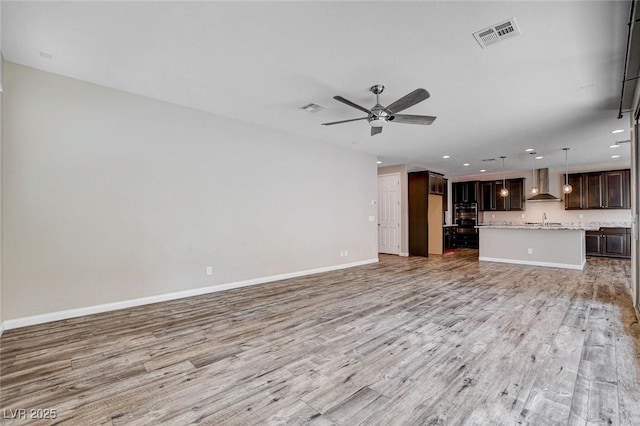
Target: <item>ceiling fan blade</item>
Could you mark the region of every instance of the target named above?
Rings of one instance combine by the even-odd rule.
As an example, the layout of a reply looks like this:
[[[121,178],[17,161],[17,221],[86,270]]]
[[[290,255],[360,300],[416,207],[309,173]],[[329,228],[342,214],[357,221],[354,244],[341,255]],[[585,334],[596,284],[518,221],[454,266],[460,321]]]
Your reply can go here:
[[[332,122],[324,123],[321,124],[323,125],[332,125],[350,122],[355,121],[364,120],[368,118],[369,117],[361,117],[363,118],[358,118],[345,120]]]
[[[334,96],[333,98],[336,100],[341,102],[352,107],[360,110],[367,113],[367,114],[371,114],[371,111],[346,99],[340,96]]]
[[[373,136],[382,132],[383,128],[384,127],[371,127],[371,136]]]
[[[390,120],[397,123],[410,124],[425,125],[429,125],[433,123],[437,117],[431,116],[416,115],[400,114],[395,115]]]
[[[419,88],[399,99],[393,103],[387,106],[387,110],[391,111],[392,113],[396,113],[404,110],[420,102],[425,100],[430,97],[429,93],[426,89]]]

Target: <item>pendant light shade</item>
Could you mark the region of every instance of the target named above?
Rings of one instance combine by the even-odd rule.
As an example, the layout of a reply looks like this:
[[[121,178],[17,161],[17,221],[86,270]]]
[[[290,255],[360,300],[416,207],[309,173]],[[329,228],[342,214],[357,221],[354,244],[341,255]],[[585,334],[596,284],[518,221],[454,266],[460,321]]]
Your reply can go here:
[[[565,182],[562,188],[563,193],[566,194],[570,194],[572,191],[572,187],[568,182],[568,150],[570,150],[570,148],[562,148],[565,152]]]
[[[503,175],[503,185],[500,191],[499,190],[499,195],[504,198],[506,198],[509,194],[509,192],[506,186],[505,162],[506,157],[507,156],[501,156],[502,161]]]
[[[532,157],[532,183],[531,194],[536,196],[539,192],[535,176],[535,158],[536,152],[530,152],[530,153]]]

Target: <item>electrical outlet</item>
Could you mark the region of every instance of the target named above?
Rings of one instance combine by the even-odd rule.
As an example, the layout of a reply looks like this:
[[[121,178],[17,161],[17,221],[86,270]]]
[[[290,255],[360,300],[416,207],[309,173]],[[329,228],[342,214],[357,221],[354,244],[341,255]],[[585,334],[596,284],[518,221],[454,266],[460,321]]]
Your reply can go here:
[[[583,219],[584,217],[583,213],[580,213],[579,216],[580,219]]]
[[[212,275],[213,271],[213,270],[212,266],[207,266],[206,269],[206,275],[208,276]]]
[[[524,219],[525,218],[525,214],[521,214],[521,218]]]
[[[533,254],[533,250],[532,248],[528,248],[527,250],[528,254]]]
[[[348,250],[344,250],[344,256],[347,257],[348,255]]]
[[[369,216],[368,218],[370,222],[374,222],[375,220],[375,216]]]

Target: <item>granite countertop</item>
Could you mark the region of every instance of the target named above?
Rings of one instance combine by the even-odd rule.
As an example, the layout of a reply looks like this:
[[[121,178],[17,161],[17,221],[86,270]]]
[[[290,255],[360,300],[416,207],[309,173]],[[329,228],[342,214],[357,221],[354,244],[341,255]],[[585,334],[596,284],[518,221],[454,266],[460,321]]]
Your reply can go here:
[[[489,223],[479,224],[476,228],[499,229],[521,229],[544,230],[598,230],[602,227],[612,227],[631,228],[631,222],[601,222],[579,223],[564,223],[550,222],[544,225],[540,223],[519,223],[498,222],[494,223]]]

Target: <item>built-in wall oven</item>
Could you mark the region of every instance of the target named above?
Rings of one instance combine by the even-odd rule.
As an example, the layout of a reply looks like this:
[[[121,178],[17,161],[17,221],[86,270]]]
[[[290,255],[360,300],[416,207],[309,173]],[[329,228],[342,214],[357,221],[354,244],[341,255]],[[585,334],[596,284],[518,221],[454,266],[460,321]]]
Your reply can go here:
[[[477,225],[477,203],[465,203],[463,204],[455,204],[455,219],[458,226],[458,232],[467,233],[477,233],[477,228],[475,228]]]

